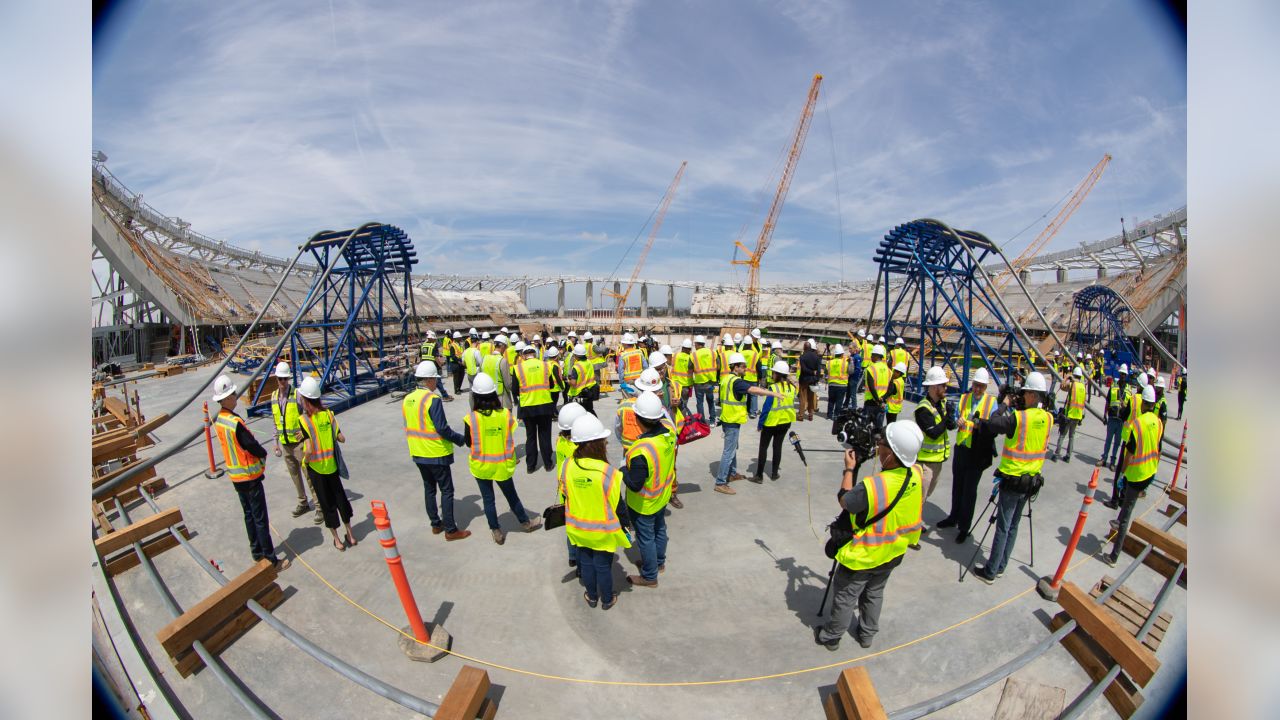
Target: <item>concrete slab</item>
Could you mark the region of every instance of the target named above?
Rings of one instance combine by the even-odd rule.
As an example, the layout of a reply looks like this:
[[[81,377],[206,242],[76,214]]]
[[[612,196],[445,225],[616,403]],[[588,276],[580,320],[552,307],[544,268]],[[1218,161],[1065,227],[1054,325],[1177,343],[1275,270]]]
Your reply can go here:
[[[714,494],[711,472],[722,452],[721,432],[681,448],[678,466],[684,510],[669,510],[670,556],[659,588],[632,590],[623,581],[637,555],[620,553],[613,575],[622,600],[608,613],[586,607],[566,559],[563,530],[524,533],[501,497],[497,502],[506,545],[496,546],[487,533],[478,490],[460,451],[453,466],[458,524],[475,534],[452,544],[429,532],[419,474],[407,455],[397,397],[387,396],[342,413],[357,547],[338,554],[309,516],[291,518],[295,492],[280,459],[268,457],[266,490],[278,547],[297,559],[278,580],[288,595],[276,615],[321,646],[392,685],[438,703],[463,662],[484,665],[502,697],[498,717],[581,717],[607,707],[634,717],[755,717],[784,714],[819,717],[822,693],[834,684],[842,664],[865,663],[890,712],[949,690],[1021,653],[1046,635],[1048,619],[1059,609],[1034,593],[1034,582],[1057,567],[1105,433],[1091,417],[1077,434],[1074,462],[1045,464],[1046,485],[1035,506],[1036,568],[1029,567],[1028,525],[1024,519],[1008,571],[992,586],[957,578],[977,539],[956,545],[953,530],[931,532],[893,575],[874,647],[864,651],[849,637],[834,654],[813,643],[811,631],[831,563],[822,553],[824,527],[836,513],[840,455],[809,452],[810,475],[787,446],[779,481],[736,482],[737,496]],[[232,672],[281,717],[327,716],[334,707],[355,708],[369,718],[405,718],[410,712],[344,680],[259,623],[222,655]],[[160,464],[170,486],[157,500],[162,507],[181,506],[195,546],[232,576],[251,565],[239,504],[226,478],[207,480],[202,442]],[[180,679],[155,641],[153,633],[170,620],[148,580],[135,568],[114,579],[133,620],[185,709],[199,717],[239,717],[244,713],[207,671]],[[376,539],[369,502],[386,501],[411,583],[426,622],[448,625],[456,655],[433,664],[411,662],[396,641],[405,618]],[[1186,591],[1178,588],[1165,608],[1176,618],[1159,653],[1164,666],[1145,692],[1149,711],[1159,693],[1176,687],[1185,659]],[[184,609],[215,590],[215,585],[180,548],[159,555],[156,565]],[[1014,677],[1067,689],[1067,703],[1085,689],[1089,679],[1064,649],[1055,648]],[[1114,512],[1094,504],[1070,578],[1085,588],[1113,571],[1094,557]],[[181,400],[212,372],[206,369],[137,382],[144,409],[151,416]],[[554,502],[555,481],[548,471],[526,475],[521,462],[514,483],[531,514]],[[1001,683],[934,717],[990,718],[1000,700]],[[826,421],[797,423],[805,448],[836,448]],[[155,433],[165,442],[188,432],[201,420],[198,404]],[[950,468],[924,509],[931,525],[948,512]],[[1163,579],[1144,566],[1126,584],[1145,597],[1154,597]],[[758,443],[753,424],[743,430],[739,470],[750,476]],[[1152,491],[1138,509],[1162,523],[1163,493]],[[466,394],[444,407],[451,424],[460,428]],[[269,449],[272,429],[269,417],[249,424]],[[1105,719],[1116,714],[1101,700],[1085,716]],[[602,415],[616,409],[616,399],[596,404]],[[1171,461],[1159,473],[1163,481],[1172,475]]]

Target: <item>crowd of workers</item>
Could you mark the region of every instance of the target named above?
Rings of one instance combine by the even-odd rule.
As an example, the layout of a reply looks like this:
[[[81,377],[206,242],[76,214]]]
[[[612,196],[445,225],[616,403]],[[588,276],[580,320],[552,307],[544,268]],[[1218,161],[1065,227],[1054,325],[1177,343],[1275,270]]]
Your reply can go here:
[[[858,614],[854,635],[864,648],[872,644],[889,575],[929,529],[923,521],[923,503],[940,483],[951,459],[951,509],[936,528],[955,528],[957,544],[970,538],[983,472],[998,460],[989,504],[995,505],[995,536],[985,563],[973,575],[990,584],[1002,575],[1016,541],[1019,519],[1044,482],[1040,472],[1045,460],[1071,462],[1075,434],[1092,391],[1085,378],[1104,379],[1102,358],[1052,356],[1046,360],[1065,378],[1059,389],[1027,358],[1028,375],[1012,374],[1011,387],[997,397],[988,368],[977,368],[957,402],[946,396],[950,378],[941,366],[926,369],[920,400],[910,418],[902,418],[905,378],[915,359],[900,337],[892,345],[863,331],[819,355],[816,339],[807,340],[793,370],[778,341],[766,341],[760,332],[684,339],[679,350],[628,331],[613,350],[589,332],[557,339],[502,330],[493,336],[473,330],[426,334],[413,374],[415,387],[402,400],[402,421],[410,456],[420,472],[431,531],[453,542],[472,535],[454,521],[453,449],[466,447],[468,468],[479,488],[492,538],[500,546],[507,539],[498,522],[495,484],[526,533],[542,527],[542,519],[526,511],[515,485],[517,421],[524,425],[526,472],[554,471],[560,505],[547,510],[565,525],[569,562],[583,583],[585,604],[610,610],[618,601],[610,571],[618,550],[636,545],[641,560],[629,584],[654,588],[667,562],[666,506],[679,507],[676,456],[688,423],[702,419],[722,429],[723,453],[713,477],[717,493],[736,495],[738,443],[742,426],[756,419],[760,440],[752,482],[779,478],[782,440],[793,423],[814,420],[819,384],[827,385],[827,420],[863,406],[881,430],[874,452],[880,471],[855,478],[861,459],[847,449],[838,502],[849,521],[849,536],[834,553],[831,614],[814,631],[815,641],[833,651]],[[289,364],[279,363],[271,406],[277,437],[276,456],[283,456],[297,494],[296,518],[315,508],[315,523],[326,525],[339,552],[357,543],[348,524],[353,513],[340,481],[346,474],[339,445],[345,441],[334,414],[324,408],[317,378],[307,376],[295,391]],[[1105,384],[1106,443],[1097,464],[1115,470],[1109,507],[1119,510],[1115,543],[1105,560],[1116,563],[1134,505],[1156,476],[1167,414],[1164,379],[1153,370],[1122,367]],[[240,498],[253,557],[287,565],[271,545],[262,481],[266,452],[234,411],[239,391],[227,376],[215,380],[213,400],[221,406],[214,424],[229,474]],[[452,379],[454,396],[470,390],[470,406],[459,431],[451,427],[443,409],[446,379]],[[594,408],[614,366],[622,398],[610,419],[600,418]],[[614,465],[607,457],[610,436],[621,444],[624,462]],[[1180,418],[1186,390],[1185,374],[1178,379]],[[1065,395],[1064,409],[1054,412],[1056,393]],[[1055,423],[1060,431],[1055,449],[1048,448]],[[553,446],[551,424],[559,431]]]

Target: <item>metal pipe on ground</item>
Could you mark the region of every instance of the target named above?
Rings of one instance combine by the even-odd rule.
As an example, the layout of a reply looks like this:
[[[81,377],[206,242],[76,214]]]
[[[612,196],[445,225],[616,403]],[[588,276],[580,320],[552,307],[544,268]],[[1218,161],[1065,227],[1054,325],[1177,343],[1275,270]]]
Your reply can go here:
[[[439,710],[438,705],[401,690],[353,666],[319,647],[278,619],[268,610],[255,601],[250,599],[246,606],[264,622],[316,660],[346,678],[379,695],[408,709],[430,718]],[[225,585],[230,581],[180,533],[171,526],[169,532],[207,574],[220,585]],[[139,488],[141,496],[154,513],[161,510],[152,497],[144,488]]]

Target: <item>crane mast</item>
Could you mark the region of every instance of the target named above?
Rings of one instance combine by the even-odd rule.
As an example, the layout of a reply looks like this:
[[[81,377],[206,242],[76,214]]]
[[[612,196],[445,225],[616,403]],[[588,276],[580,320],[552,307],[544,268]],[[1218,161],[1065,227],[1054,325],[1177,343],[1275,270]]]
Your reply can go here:
[[[674,197],[684,171],[687,165],[687,161],[682,161],[659,206],[649,236],[636,264],[624,291],[620,293],[614,293],[607,290],[603,293],[612,296],[616,301],[613,326],[613,334],[617,335],[621,332],[626,301],[630,294],[663,222],[666,213]]]

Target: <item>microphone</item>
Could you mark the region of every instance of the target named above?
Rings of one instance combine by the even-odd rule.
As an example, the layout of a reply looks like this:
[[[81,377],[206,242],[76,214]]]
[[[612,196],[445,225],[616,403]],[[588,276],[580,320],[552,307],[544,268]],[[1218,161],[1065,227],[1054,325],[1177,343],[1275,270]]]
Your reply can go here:
[[[795,431],[791,431],[789,434],[790,441],[800,458],[802,463],[807,467],[807,461],[798,436]]]

